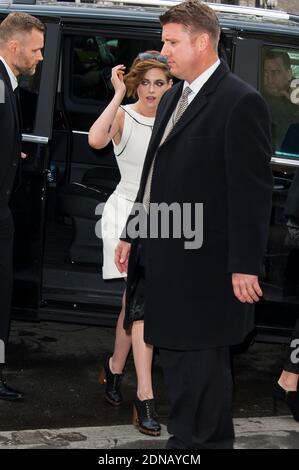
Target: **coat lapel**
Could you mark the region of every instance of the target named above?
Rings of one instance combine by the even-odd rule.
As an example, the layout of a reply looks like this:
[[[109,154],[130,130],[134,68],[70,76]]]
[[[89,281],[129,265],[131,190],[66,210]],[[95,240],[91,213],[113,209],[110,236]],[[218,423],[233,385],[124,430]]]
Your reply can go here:
[[[165,99],[161,101],[161,111],[157,115],[153,132],[152,136],[148,150],[149,154],[155,152],[160,143],[165,130],[167,124],[174,110],[181,95],[183,86],[182,81],[176,85],[165,95]]]

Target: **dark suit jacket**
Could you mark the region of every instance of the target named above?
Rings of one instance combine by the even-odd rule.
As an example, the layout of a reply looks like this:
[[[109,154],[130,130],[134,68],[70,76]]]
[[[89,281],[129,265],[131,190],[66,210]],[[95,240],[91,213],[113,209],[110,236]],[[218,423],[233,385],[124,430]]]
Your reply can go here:
[[[232,273],[259,274],[261,270],[269,222],[272,192],[272,176],[270,167],[271,149],[270,120],[268,109],[263,99],[257,91],[234,75],[222,63],[214,73],[188,107],[186,111],[164,143],[158,148],[166,125],[182,92],[182,83],[178,84],[165,94],[160,103],[144,166],[137,201],[142,201],[144,190],[152,160],[157,152],[151,188],[151,203],[203,203],[203,246],[199,249],[185,249],[183,236],[177,239],[147,239],[145,255],[146,282],[145,341],[164,348],[188,350],[215,347],[239,343],[253,327],[253,305],[240,303],[234,296],[232,286]],[[134,290],[137,243],[133,239],[129,264],[127,290],[127,308],[130,308],[131,295]]]
[[[13,92],[10,80],[4,65],[0,60],[0,78],[1,82],[0,87],[1,92],[0,105],[0,140],[1,144],[0,153],[0,219],[5,217],[9,214],[8,209],[8,204],[13,187],[16,171],[20,160],[21,148],[21,133],[18,110],[15,96]]]

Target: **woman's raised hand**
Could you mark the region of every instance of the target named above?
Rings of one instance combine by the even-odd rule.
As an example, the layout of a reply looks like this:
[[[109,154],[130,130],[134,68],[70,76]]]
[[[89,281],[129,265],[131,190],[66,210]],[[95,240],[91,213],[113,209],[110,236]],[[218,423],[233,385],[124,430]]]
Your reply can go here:
[[[115,93],[120,93],[124,95],[126,94],[126,87],[124,82],[125,66],[123,65],[118,65],[112,68],[111,81],[115,91]]]

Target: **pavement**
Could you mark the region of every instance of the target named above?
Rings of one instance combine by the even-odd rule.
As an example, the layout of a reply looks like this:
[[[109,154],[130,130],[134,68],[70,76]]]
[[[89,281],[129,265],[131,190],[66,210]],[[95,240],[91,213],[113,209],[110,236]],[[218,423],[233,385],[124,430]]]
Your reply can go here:
[[[48,322],[36,323],[13,321],[8,356],[9,368],[7,372],[8,384],[23,391],[25,396],[24,401],[15,403],[0,400],[0,449],[59,449],[163,449],[168,437],[166,428],[168,411],[168,406],[158,354],[155,355],[153,377],[154,387],[162,429],[161,436],[153,438],[142,434],[131,425],[133,399],[136,392],[136,383],[132,358],[128,360],[122,389],[124,398],[123,404],[118,408],[112,407],[103,398],[103,387],[98,384],[98,373],[105,354],[113,349],[114,329],[100,327]],[[273,416],[272,405],[272,386],[280,371],[285,352],[284,345],[255,343],[247,350],[235,351],[234,360],[235,393],[234,402],[234,420],[236,435],[235,449],[299,449],[299,426],[288,413],[288,409],[282,404],[278,416]]]
[[[162,425],[161,436],[153,438],[142,434],[131,425],[87,427],[69,428],[28,430],[0,432],[0,449],[111,449],[164,449],[168,436],[166,426]],[[234,420],[236,436],[235,449],[299,449],[299,426],[290,416],[275,418],[238,418]]]

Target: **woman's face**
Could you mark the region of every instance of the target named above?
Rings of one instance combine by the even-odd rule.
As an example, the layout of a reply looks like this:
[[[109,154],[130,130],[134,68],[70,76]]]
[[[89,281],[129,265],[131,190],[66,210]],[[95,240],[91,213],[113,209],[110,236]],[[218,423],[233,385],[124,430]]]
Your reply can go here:
[[[163,70],[156,68],[152,68],[146,72],[142,80],[137,89],[137,94],[139,99],[141,103],[149,109],[153,110],[157,109],[159,103],[161,98],[166,91],[171,87],[172,83],[171,81],[167,81],[167,78]]]

